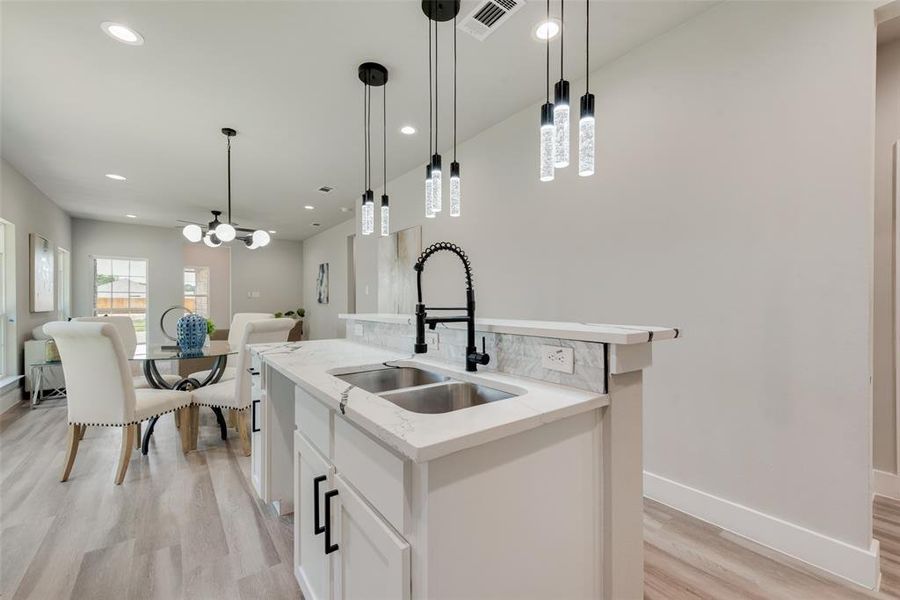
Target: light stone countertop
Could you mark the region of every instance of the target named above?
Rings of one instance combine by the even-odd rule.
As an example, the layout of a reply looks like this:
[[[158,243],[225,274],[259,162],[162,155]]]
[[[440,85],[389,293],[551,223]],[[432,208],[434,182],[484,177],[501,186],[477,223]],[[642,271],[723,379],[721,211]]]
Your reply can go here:
[[[402,455],[416,462],[425,462],[461,450],[506,437],[565,417],[608,405],[608,395],[492,372],[467,373],[462,366],[415,358],[411,355],[340,339],[251,346],[252,352],[261,355],[265,362],[311,395],[337,411],[341,412],[342,396],[346,394],[344,405],[345,417]],[[520,395],[510,398],[443,414],[423,414],[407,411],[385,399],[349,384],[333,375],[376,368],[386,363],[398,366],[416,366],[441,373],[459,380],[475,382]]]
[[[619,325],[592,323],[486,318],[476,317],[475,327],[478,332],[499,333],[625,345],[679,338],[680,332],[677,328],[633,325]],[[339,319],[376,322],[415,325],[415,316],[406,314],[364,313],[352,314],[339,314]],[[465,329],[465,323],[444,323],[448,328]]]

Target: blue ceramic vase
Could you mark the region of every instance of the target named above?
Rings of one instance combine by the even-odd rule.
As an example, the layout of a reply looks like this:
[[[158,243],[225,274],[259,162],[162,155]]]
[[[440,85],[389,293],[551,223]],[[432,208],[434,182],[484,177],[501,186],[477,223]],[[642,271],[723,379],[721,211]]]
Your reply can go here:
[[[207,319],[201,315],[195,314],[187,314],[178,319],[176,327],[178,345],[183,354],[195,354],[201,352],[206,341],[207,333]]]

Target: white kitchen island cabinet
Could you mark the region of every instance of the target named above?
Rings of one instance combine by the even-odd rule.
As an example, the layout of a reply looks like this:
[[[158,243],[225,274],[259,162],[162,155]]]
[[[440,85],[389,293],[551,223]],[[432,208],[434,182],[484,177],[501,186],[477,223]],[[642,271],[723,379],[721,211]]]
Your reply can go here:
[[[430,354],[413,359],[411,354],[350,339],[303,342],[285,352],[256,347],[264,376],[260,399],[264,453],[260,465],[267,501],[294,509],[294,572],[306,599],[403,599],[639,599],[643,594],[641,447],[642,369],[650,366],[649,338],[672,339],[676,331],[650,327],[641,342],[640,328],[614,328],[615,343],[579,340],[568,345],[559,323],[552,324],[554,338],[535,342],[572,348],[576,365],[568,380],[543,370],[523,376],[509,360],[532,351],[527,341],[502,338],[507,321],[495,323],[490,333],[499,370],[482,369],[475,374]],[[371,393],[341,378],[352,372],[407,367],[421,369],[445,378],[491,387],[512,397],[435,415],[410,411],[390,401],[390,392]],[[286,471],[281,437],[290,430],[292,443]],[[452,336],[442,331],[444,349],[452,353]],[[516,337],[523,326],[534,334],[534,322],[516,325]],[[572,335],[588,336],[580,324]],[[384,328],[376,336],[386,340]]]

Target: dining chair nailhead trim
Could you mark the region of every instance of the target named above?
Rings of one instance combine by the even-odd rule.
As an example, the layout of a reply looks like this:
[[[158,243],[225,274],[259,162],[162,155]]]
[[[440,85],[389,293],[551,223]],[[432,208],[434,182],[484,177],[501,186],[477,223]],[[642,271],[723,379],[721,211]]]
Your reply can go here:
[[[95,427],[123,427],[131,425],[135,425],[151,419],[157,417],[185,408],[189,407],[190,403],[153,415],[148,416],[143,419],[126,423],[85,423],[68,421],[70,425],[81,425]]]
[[[243,411],[248,409],[251,407],[247,406],[241,408],[237,408],[232,406],[217,404],[203,403],[192,401],[192,405],[214,408],[231,409],[237,411]]]

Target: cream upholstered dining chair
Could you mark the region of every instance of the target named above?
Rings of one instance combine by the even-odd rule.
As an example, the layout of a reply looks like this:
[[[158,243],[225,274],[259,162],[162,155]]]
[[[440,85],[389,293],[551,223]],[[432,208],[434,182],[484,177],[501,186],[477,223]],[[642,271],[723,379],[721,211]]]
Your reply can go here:
[[[75,321],[84,322],[104,322],[114,325],[122,341],[125,351],[126,357],[134,356],[137,345],[137,338],[133,320],[128,315],[112,315],[108,316],[82,317],[76,317],[71,320]],[[152,387],[144,376],[145,375],[135,373],[136,364],[130,363],[130,371],[132,375],[133,384],[136,389]],[[173,386],[179,382],[181,378],[178,374],[162,374],[161,376],[168,385]]]
[[[227,339],[229,345],[235,348],[239,346],[246,326],[250,322],[269,319],[274,319],[273,313],[235,313],[232,318]],[[221,377],[218,382],[226,381],[235,379],[236,368],[233,366],[226,366]],[[203,381],[209,374],[211,370],[203,370],[192,373],[187,377]]]
[[[193,390],[191,413],[192,425],[191,432],[194,437],[190,447],[195,448],[198,432],[197,423],[199,406],[223,409],[225,408],[237,411],[237,427],[245,456],[250,454],[250,440],[247,421],[247,410],[251,405],[251,376],[249,372],[251,361],[248,345],[255,344],[285,342],[294,324],[294,320],[290,318],[269,318],[247,322],[243,330],[243,334],[238,344],[239,350],[235,367],[234,380],[222,381]]]
[[[151,389],[135,389],[124,346],[114,325],[106,322],[72,322],[49,322],[44,329],[56,342],[66,380],[69,430],[68,450],[61,481],[66,481],[71,471],[84,430],[88,426],[107,426],[123,428],[121,449],[115,480],[117,485],[122,483],[127,470],[132,448],[139,440],[139,423],[155,416],[178,410],[181,420],[190,415],[191,392]],[[182,447],[187,437],[186,428],[182,427]]]

